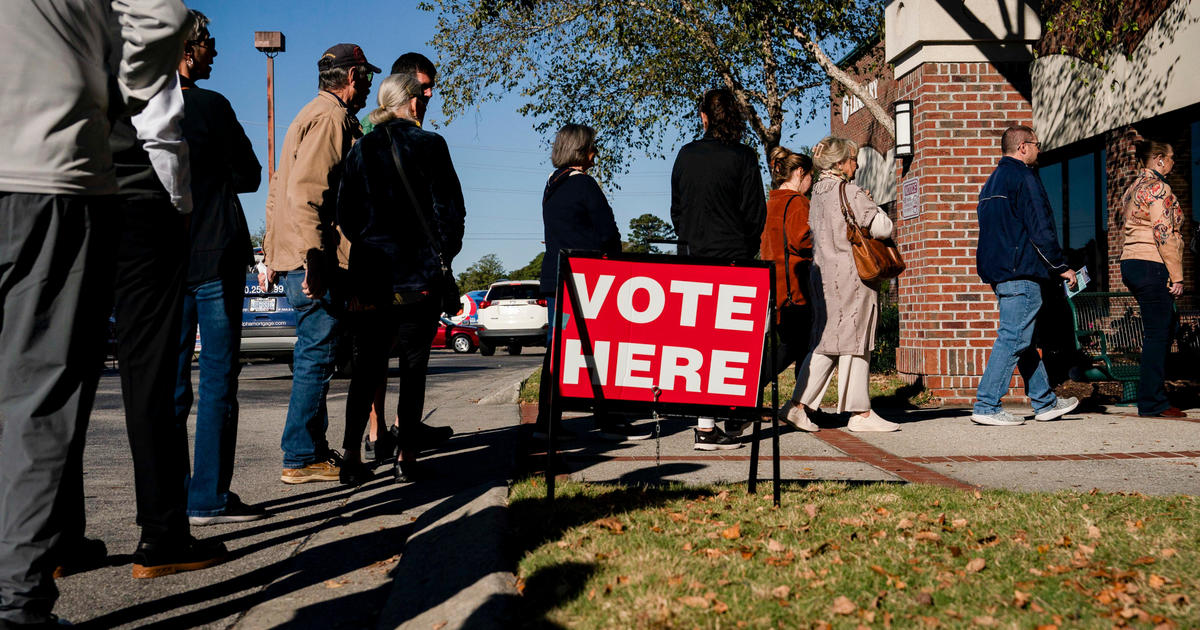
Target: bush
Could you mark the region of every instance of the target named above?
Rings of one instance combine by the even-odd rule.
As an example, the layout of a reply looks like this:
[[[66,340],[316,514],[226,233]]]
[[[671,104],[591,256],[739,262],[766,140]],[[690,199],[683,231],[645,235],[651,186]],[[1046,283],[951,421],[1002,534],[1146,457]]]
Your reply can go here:
[[[897,304],[881,304],[880,313],[876,333],[875,347],[872,353],[870,363],[870,369],[872,373],[894,372],[896,368],[896,352],[899,340],[899,310]]]

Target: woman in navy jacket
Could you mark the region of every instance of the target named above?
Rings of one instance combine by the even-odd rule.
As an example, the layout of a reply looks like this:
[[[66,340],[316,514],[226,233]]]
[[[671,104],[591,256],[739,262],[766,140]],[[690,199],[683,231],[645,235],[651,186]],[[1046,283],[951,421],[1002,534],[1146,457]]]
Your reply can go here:
[[[346,485],[359,485],[371,476],[361,461],[360,447],[374,395],[386,379],[388,356],[399,356],[399,397],[396,435],[399,454],[394,472],[397,482],[411,481],[417,473],[414,467],[424,400],[426,369],[441,307],[442,274],[438,251],[448,265],[461,249],[465,215],[462,191],[443,137],[420,128],[426,107],[419,82],[409,74],[387,76],[379,87],[379,107],[368,116],[376,128],[353,145],[344,162],[336,206],[338,226],[351,245],[349,269],[354,317],[354,370],[347,399],[344,463],[339,478]],[[392,153],[396,152],[413,193],[410,197]],[[432,232],[437,243],[430,242],[422,223]]]

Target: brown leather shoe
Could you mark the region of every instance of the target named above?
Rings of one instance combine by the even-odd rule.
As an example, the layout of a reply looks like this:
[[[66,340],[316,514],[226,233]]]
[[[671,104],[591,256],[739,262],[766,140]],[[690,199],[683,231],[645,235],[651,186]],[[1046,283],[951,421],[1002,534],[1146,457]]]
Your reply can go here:
[[[1138,414],[1147,417],[1181,418],[1187,417],[1187,414],[1181,410],[1173,406],[1172,406],[1160,412],[1152,414]]]
[[[296,484],[312,482],[339,482],[340,467],[328,461],[314,462],[300,469],[283,469],[281,476],[281,481],[288,484]]]

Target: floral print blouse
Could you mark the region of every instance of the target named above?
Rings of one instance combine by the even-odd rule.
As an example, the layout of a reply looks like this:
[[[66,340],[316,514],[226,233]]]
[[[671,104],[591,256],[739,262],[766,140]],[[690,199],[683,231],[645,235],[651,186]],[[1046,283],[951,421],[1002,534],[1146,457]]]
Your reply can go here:
[[[1182,262],[1184,246],[1181,232],[1184,216],[1181,205],[1163,176],[1150,169],[1143,169],[1138,177],[1126,191],[1122,200],[1123,235],[1124,241],[1121,260],[1133,259],[1160,262],[1166,265],[1171,283],[1183,282],[1183,266]]]

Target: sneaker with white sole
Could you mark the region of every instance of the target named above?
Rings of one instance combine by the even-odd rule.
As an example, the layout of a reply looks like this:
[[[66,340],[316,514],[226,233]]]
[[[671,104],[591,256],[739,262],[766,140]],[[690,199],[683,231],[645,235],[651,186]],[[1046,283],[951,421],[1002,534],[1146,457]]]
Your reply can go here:
[[[890,432],[899,430],[900,425],[896,423],[888,421],[879,416],[873,410],[869,410],[867,418],[856,414],[851,416],[847,426],[848,430],[854,432]]]
[[[643,427],[639,427],[631,423],[613,422],[605,422],[596,422],[598,436],[604,439],[618,441],[636,441],[649,439],[652,435],[651,430]]]
[[[270,514],[259,506],[244,504],[236,494],[230,493],[224,511],[219,514],[208,516],[188,516],[189,524],[193,526],[203,526],[220,524],[249,522],[267,518]]]
[[[1018,426],[1024,424],[1024,419],[1016,417],[1007,410],[1001,409],[993,414],[983,414],[975,413],[971,416],[971,420],[976,424],[992,426]]]
[[[708,451],[723,450],[728,450],[740,448],[745,445],[734,438],[728,435],[715,426],[712,430],[707,431],[703,431],[699,429],[694,429],[695,439],[694,446],[694,450]]]
[[[1074,410],[1079,404],[1079,400],[1075,397],[1069,397],[1065,398],[1057,398],[1055,404],[1049,408],[1035,414],[1035,420],[1044,422],[1056,419]]]
[[[820,431],[820,427],[810,420],[803,405],[793,405],[789,404],[786,410],[782,408],[779,413],[779,419],[797,430],[812,432]]]

